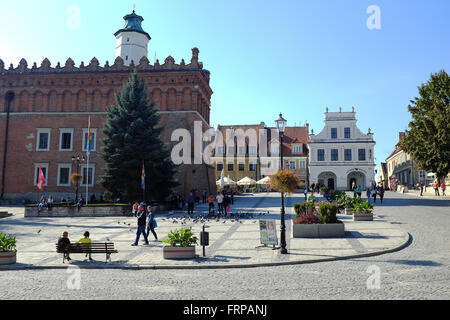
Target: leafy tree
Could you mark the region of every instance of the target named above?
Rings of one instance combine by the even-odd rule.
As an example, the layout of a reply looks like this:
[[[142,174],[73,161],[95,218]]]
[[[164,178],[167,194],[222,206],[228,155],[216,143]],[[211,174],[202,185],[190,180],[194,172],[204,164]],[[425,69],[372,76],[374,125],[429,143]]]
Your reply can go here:
[[[408,109],[412,116],[412,120],[409,124],[410,130],[407,130],[405,136],[400,143],[401,148],[405,151],[410,154],[419,167],[424,170],[435,173],[439,180],[446,177],[450,169],[450,110],[449,106],[450,96],[450,79],[448,74],[443,69],[439,72],[431,75],[429,81],[418,88],[420,97],[415,98],[408,107]]]
[[[105,163],[104,173],[100,180],[101,185],[114,197],[124,197],[131,201],[142,199],[143,193],[141,182],[142,164],[145,164],[145,200],[162,200],[170,194],[171,190],[177,184],[172,180],[176,168],[170,158],[170,151],[159,138],[163,128],[157,126],[160,118],[157,114],[154,103],[148,103],[147,91],[144,81],[140,81],[135,71],[124,86],[122,92],[115,95],[116,105],[107,108],[107,119],[103,131],[104,136],[101,156]]]

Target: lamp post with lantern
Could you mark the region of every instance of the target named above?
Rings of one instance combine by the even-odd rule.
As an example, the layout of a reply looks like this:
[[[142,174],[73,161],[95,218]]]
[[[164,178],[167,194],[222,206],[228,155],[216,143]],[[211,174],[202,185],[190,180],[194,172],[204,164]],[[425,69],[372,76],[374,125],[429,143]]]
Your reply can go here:
[[[284,192],[281,192],[281,237],[280,235],[281,254],[288,254],[286,247],[286,232],[285,217],[284,196]],[[280,147],[279,145],[280,153],[280,170],[284,170],[283,155],[283,138],[286,126],[287,121],[283,118],[280,112],[279,119],[275,120],[279,135]]]

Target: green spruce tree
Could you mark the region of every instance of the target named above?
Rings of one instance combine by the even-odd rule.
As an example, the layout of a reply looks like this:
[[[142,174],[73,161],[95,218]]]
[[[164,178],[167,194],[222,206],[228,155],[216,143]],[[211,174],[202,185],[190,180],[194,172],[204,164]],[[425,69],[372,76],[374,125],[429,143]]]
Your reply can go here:
[[[441,180],[446,177],[450,169],[450,109],[449,105],[450,97],[450,79],[448,74],[443,70],[435,74],[432,74],[429,81],[418,88],[420,97],[415,98],[408,107],[408,109],[412,116],[412,120],[409,124],[410,130],[407,130],[405,136],[400,143],[401,148],[411,155],[413,159],[418,165],[420,169],[435,173],[437,178]]]
[[[116,105],[107,108],[107,119],[103,131],[104,136],[101,156],[105,163],[104,173],[100,180],[101,185],[115,198],[119,197],[128,199],[129,201],[144,200],[162,200],[170,194],[171,190],[176,184],[173,180],[175,166],[170,159],[170,152],[160,138],[162,128],[157,128],[159,118],[153,102],[149,104],[146,87],[144,81],[140,81],[136,71],[134,71],[120,93],[115,94]],[[142,165],[144,161],[145,167],[146,180],[145,189],[145,199],[142,199],[144,195],[141,184]]]

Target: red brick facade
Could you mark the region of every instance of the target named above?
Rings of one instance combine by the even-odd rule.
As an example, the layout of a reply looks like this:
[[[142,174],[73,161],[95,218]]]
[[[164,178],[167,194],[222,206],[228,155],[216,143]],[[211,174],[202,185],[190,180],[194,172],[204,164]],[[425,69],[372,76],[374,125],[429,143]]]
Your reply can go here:
[[[7,118],[9,114],[8,137],[4,183],[4,198],[38,199],[40,192],[33,182],[36,163],[48,164],[48,180],[45,189],[46,193],[66,197],[74,193],[74,186],[57,186],[58,166],[72,163],[72,156],[79,154],[86,156],[86,152],[82,150],[83,130],[88,127],[88,117],[91,116],[92,128],[97,128],[96,150],[91,153],[90,163],[94,165],[95,182],[98,182],[104,164],[99,156],[103,126],[106,120],[105,107],[114,104],[114,96],[128,79],[131,72],[136,69],[140,78],[144,80],[147,86],[150,99],[155,102],[161,117],[160,125],[164,128],[162,138],[169,146],[172,131],[178,128],[194,129],[194,121],[202,121],[204,131],[209,127],[211,94],[213,93],[209,85],[209,73],[198,60],[198,48],[193,48],[191,61],[188,65],[183,60],[177,65],[172,57],[168,57],[162,65],[157,61],[152,66],[146,57],[142,58],[138,65],[124,66],[123,61],[119,56],[111,67],[108,62],[102,67],[95,58],[86,66],[76,67],[70,57],[62,68],[59,63],[53,69],[46,58],[38,68],[35,63],[30,69],[23,58],[16,69],[11,66],[7,71],[0,59],[0,171],[3,166],[3,159],[5,148],[4,142]],[[213,169],[201,165],[180,166],[176,177],[180,184],[179,190],[184,193],[193,188],[206,189],[215,188]],[[72,142],[70,151],[60,151],[61,137],[61,129],[72,129]],[[44,151],[38,151],[38,128],[50,133],[49,149]],[[14,93],[14,98],[8,111],[6,97],[7,93]],[[103,190],[98,184],[88,190],[100,195]],[[211,183],[208,183],[208,169]],[[77,169],[73,165],[72,174]]]

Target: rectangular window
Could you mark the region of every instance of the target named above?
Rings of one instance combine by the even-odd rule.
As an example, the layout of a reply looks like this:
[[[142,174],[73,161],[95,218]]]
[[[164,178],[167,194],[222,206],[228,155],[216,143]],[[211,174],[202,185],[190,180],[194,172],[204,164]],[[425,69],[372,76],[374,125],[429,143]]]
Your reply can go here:
[[[250,162],[249,165],[249,171],[256,171],[256,162]]]
[[[234,163],[228,163],[227,165],[228,171],[234,171]]]
[[[366,150],[364,149],[358,149],[358,160],[361,161],[365,161],[366,159]]]
[[[279,153],[279,147],[277,146],[271,146],[270,151],[271,149],[271,154],[274,155],[280,154]]]
[[[352,150],[350,149],[345,149],[345,161],[352,161]]]
[[[238,151],[239,149],[239,155],[245,155],[246,153],[246,148],[244,147],[239,147]]]
[[[299,161],[300,169],[305,169],[306,167],[306,161],[302,160]]]
[[[240,171],[244,171],[245,169],[245,164],[243,163],[239,163],[238,166],[238,170]]]
[[[289,169],[294,170],[296,169],[296,161],[294,160],[290,160],[289,163]]]
[[[92,138],[90,144],[90,150],[92,151],[96,151],[96,137],[97,129],[92,129],[91,127],[91,132]],[[83,146],[82,151],[84,151],[86,152],[88,148],[87,149],[88,137],[88,129],[86,128],[84,129],[83,130]]]
[[[223,146],[219,146],[217,149],[217,154],[219,155],[223,155],[224,153],[224,147]]]
[[[69,186],[71,185],[70,180],[72,165],[70,164],[59,164],[58,167],[57,186]]]
[[[90,164],[88,169],[87,165],[82,165],[81,170],[82,177],[81,186],[94,186],[94,165],[92,165]]]
[[[344,128],[344,136],[347,140],[348,139],[351,137],[350,132],[350,128]]]
[[[50,137],[51,129],[42,129],[38,128],[37,131],[37,136],[36,151],[49,151],[50,149]]]
[[[60,151],[72,151],[73,133],[73,129],[60,129]]]
[[[294,146],[293,149],[293,153],[301,153],[302,151],[302,147],[300,146]]]
[[[325,161],[325,150],[323,149],[319,149],[317,150],[318,152],[317,156],[318,160],[319,161]]]
[[[250,146],[249,149],[249,154],[252,155],[256,155],[257,153],[257,147],[255,146]]]
[[[217,171],[220,171],[220,173],[223,169],[223,163],[217,163]]]
[[[338,161],[338,149],[331,149],[331,161]]]
[[[230,156],[234,156],[235,149],[233,145],[232,147],[228,147],[227,150],[227,155]]]
[[[47,163],[35,163],[34,166],[34,186],[36,186],[38,185],[39,175],[39,168],[42,168],[42,171],[45,178],[45,181],[44,186],[47,186],[48,182],[48,168],[49,164]]]
[[[337,128],[331,128],[331,138],[333,139],[337,139]]]

